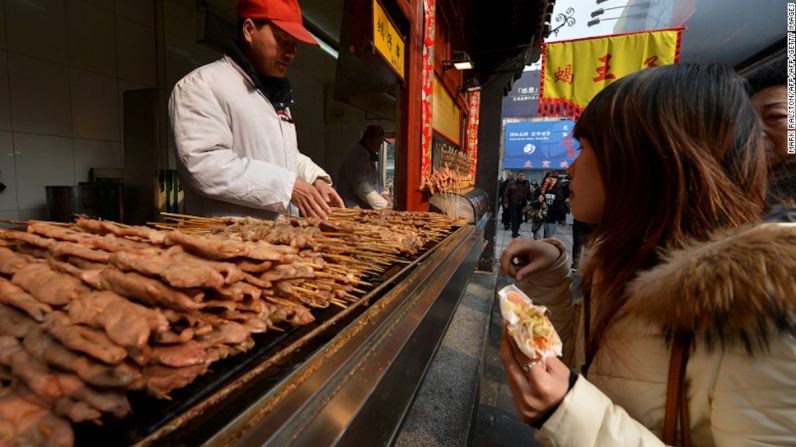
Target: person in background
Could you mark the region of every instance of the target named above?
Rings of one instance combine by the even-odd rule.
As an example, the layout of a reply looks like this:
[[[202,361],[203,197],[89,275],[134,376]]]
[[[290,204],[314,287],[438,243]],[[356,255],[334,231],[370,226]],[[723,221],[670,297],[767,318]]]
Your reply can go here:
[[[541,189],[541,188],[538,184],[538,183],[535,179],[530,181],[531,196],[532,198],[537,197],[539,196]]]
[[[536,200],[541,204],[543,202],[546,206],[547,210],[542,221],[534,224],[532,230],[534,239],[538,239],[540,229],[543,229],[543,235],[544,239],[553,237],[557,230],[558,223],[565,220],[566,216],[565,191],[561,187],[559,180],[559,175],[557,171],[552,171],[545,174],[539,196]]]
[[[510,216],[512,237],[518,237],[520,228],[522,221],[522,211],[530,197],[530,191],[529,182],[526,180],[524,172],[519,172],[516,180],[510,183],[507,187],[506,194],[506,198]]]
[[[541,188],[539,186],[537,181],[534,179],[530,181],[530,187],[529,204],[524,208],[523,217],[523,221],[526,222],[530,220],[533,221],[533,217],[536,210],[533,206],[534,198],[539,196]]]
[[[564,176],[559,178],[559,191],[561,203],[561,213],[559,217],[562,219],[557,222],[561,225],[566,226],[566,215],[569,214],[570,210],[568,199],[569,196],[570,180],[568,176]]]
[[[343,207],[343,201],[332,187],[329,175],[309,158],[298,151],[296,129],[289,107],[292,103],[292,91],[286,72],[294,59],[298,42],[317,45],[313,37],[303,26],[300,7],[296,0],[239,0],[237,4],[238,36],[221,59],[192,71],[176,83],[170,98],[169,107],[172,135],[176,149],[178,171],[185,188],[185,208],[187,213],[206,216],[243,215],[269,219],[290,212],[292,203],[303,216],[327,217],[333,206]]]
[[[502,211],[501,220],[503,224],[505,230],[509,230],[510,226],[511,220],[508,202],[508,197],[506,193],[509,184],[511,184],[514,180],[514,176],[513,172],[508,172],[505,180],[500,184],[499,191],[499,202],[501,203]]]
[[[769,205],[786,205],[792,208],[796,206],[796,154],[787,154],[787,58],[783,55],[770,64],[751,73],[747,79],[750,98],[763,123],[764,137],[768,153],[769,177],[768,200]]]
[[[693,446],[792,445],[796,428],[796,308],[796,228],[793,224],[763,222],[767,169],[759,120],[739,77],[731,68],[717,65],[676,64],[644,70],[616,80],[593,98],[575,126],[574,135],[581,143],[581,153],[570,168],[572,212],[578,220],[595,225],[587,257],[581,261],[583,304],[579,315],[572,298],[566,249],[558,240],[514,240],[504,252],[500,264],[538,304],[545,305],[564,344],[564,361],[554,357],[530,365],[504,330],[500,355],[520,418],[540,429],[537,433],[543,444],[560,446],[609,445],[679,446],[678,438]]]
[[[354,207],[376,209],[393,208],[389,195],[385,193],[377,167],[379,152],[384,141],[384,129],[379,126],[371,125],[366,128],[358,144],[350,150],[343,160],[339,170],[336,183],[342,198],[347,207]]]

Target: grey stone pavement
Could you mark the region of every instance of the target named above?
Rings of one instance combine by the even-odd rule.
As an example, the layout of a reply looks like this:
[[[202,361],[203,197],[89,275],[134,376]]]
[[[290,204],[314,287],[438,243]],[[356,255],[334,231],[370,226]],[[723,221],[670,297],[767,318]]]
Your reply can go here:
[[[497,446],[501,447],[518,446],[536,446],[533,429],[518,419],[499,356],[499,348],[502,319],[493,293],[493,304],[487,342],[482,355],[483,363],[479,387],[479,403],[476,409],[469,445],[474,447]],[[496,243],[496,255],[498,259],[503,251],[512,241],[511,232],[505,230],[499,224]],[[562,241],[571,255],[572,240],[571,219],[566,226],[559,225],[554,237]],[[510,284],[513,280],[497,272],[496,290]],[[529,222],[520,227],[520,237],[532,239]]]
[[[477,390],[482,355],[495,287],[496,275],[490,272],[476,272],[472,277],[459,306],[454,315],[447,332],[426,376],[395,445],[399,447],[440,446],[467,446],[474,410],[477,403]]]
[[[518,420],[499,358],[499,340],[502,322],[495,298],[496,290],[510,283],[511,279],[497,272],[477,272],[473,275],[439,349],[432,363],[396,442],[397,447],[466,446],[481,447],[536,446],[533,436],[533,429]],[[495,254],[497,259],[512,239],[510,231],[505,231],[499,221]],[[566,225],[559,225],[555,237],[563,241],[571,253],[571,220]],[[532,238],[529,222],[520,226],[521,237]]]

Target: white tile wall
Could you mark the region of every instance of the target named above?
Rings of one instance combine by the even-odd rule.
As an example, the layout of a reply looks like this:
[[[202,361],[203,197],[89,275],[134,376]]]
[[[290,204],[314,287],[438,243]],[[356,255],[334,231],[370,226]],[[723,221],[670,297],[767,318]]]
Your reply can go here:
[[[156,2],[153,0],[115,0],[115,12],[119,15],[135,21],[146,26],[154,28],[155,26],[155,8]]]
[[[8,50],[63,64],[67,62],[67,45],[66,0],[5,0]]]
[[[5,3],[4,5],[5,0],[0,0],[0,49],[5,49],[7,46],[6,36]]]
[[[80,138],[121,141],[120,119],[118,99],[118,84],[117,79],[75,69],[70,69],[70,74],[73,132],[73,137]]]
[[[8,72],[8,66],[7,53],[4,51],[0,51],[0,131],[7,130],[11,130],[11,117],[10,98]]]
[[[164,3],[164,19],[166,30],[171,33],[190,40],[195,41],[197,32],[197,19],[198,15],[195,6],[195,1],[191,0],[166,0]]]
[[[138,84],[137,84],[122,80],[118,80],[118,91],[117,95],[118,103],[119,131],[119,139],[122,143],[124,140],[124,117],[123,110],[124,104],[123,97],[125,91],[132,90],[144,89],[148,87]]]
[[[108,10],[112,12],[114,11],[114,5],[112,1],[104,0],[84,0],[94,5]],[[68,0],[69,4],[70,3],[76,0]]]
[[[14,133],[14,149],[17,166],[17,195],[20,210],[27,210],[38,209],[48,206],[43,187],[50,185],[75,185],[74,157],[72,151],[72,138],[53,137]]]
[[[16,212],[18,208],[16,179],[12,138],[11,132],[0,132],[0,180],[6,187],[0,194],[0,212],[8,210],[12,210]]]
[[[116,76],[116,50],[114,26],[114,12],[84,0],[69,0],[67,9],[69,52],[69,65],[75,67],[109,76]]]
[[[72,131],[70,107],[69,82],[69,73],[66,66],[12,53],[8,53],[8,59],[10,82],[11,109],[13,128],[15,132],[62,136],[71,136]]]
[[[324,102],[324,85],[313,78],[294,71],[289,74],[294,90],[294,104],[291,109],[296,125],[298,141],[298,146],[301,152],[326,169],[325,156],[326,148],[325,135],[324,108],[318,106]]]
[[[18,215],[20,220],[43,220],[48,219],[48,215],[46,206],[32,209],[24,209],[19,211]]]
[[[74,151],[74,174],[76,182],[83,182],[88,181],[88,173],[90,168],[122,168],[122,159],[121,155],[122,147],[121,143],[115,142],[79,139],[73,139]]]
[[[0,211],[0,219],[17,220],[19,219],[19,214],[18,210],[14,209],[15,210]],[[0,224],[0,226],[7,226],[4,224]]]
[[[73,146],[72,139],[66,138],[14,133],[14,146],[16,161],[16,165],[18,196],[20,210],[38,210],[46,207],[45,185],[75,185]]]
[[[156,41],[155,34],[152,29],[131,20],[117,16],[116,21],[117,51],[118,77],[124,80],[152,87],[157,86],[156,65]]]

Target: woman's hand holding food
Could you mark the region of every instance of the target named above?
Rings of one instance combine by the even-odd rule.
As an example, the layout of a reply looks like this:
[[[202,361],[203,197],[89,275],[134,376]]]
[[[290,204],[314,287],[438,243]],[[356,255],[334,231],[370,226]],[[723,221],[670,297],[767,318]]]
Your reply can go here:
[[[562,361],[555,357],[551,357],[534,362],[520,351],[504,326],[501,340],[500,355],[518,415],[523,422],[531,424],[557,406],[567,394],[569,387],[570,370]]]
[[[558,248],[545,242],[517,238],[513,240],[509,246],[504,250],[500,260],[502,273],[514,277],[517,281],[521,281],[532,273],[543,271],[551,267],[561,254]]]

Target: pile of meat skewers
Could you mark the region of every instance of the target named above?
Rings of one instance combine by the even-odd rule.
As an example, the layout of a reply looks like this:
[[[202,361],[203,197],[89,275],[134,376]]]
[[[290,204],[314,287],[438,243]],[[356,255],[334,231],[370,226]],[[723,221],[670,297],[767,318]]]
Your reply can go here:
[[[423,178],[421,184],[421,190],[428,191],[430,195],[439,194],[455,193],[471,189],[474,181],[470,175],[461,173],[446,164]]]
[[[329,221],[294,219],[274,222],[249,219],[213,219],[178,217],[158,229],[125,226],[82,218],[70,225],[31,221],[24,231],[0,230],[0,444],[9,441],[39,445],[70,445],[74,442],[69,422],[100,421],[109,417],[122,418],[131,412],[126,391],[144,391],[158,398],[167,398],[170,391],[187,385],[206,372],[211,363],[254,347],[252,334],[312,323],[311,309],[346,305],[362,297],[371,285],[365,280],[417,255],[427,243],[445,238],[453,223],[442,216],[405,214],[402,225],[397,214],[370,215],[349,210],[338,210]]]

